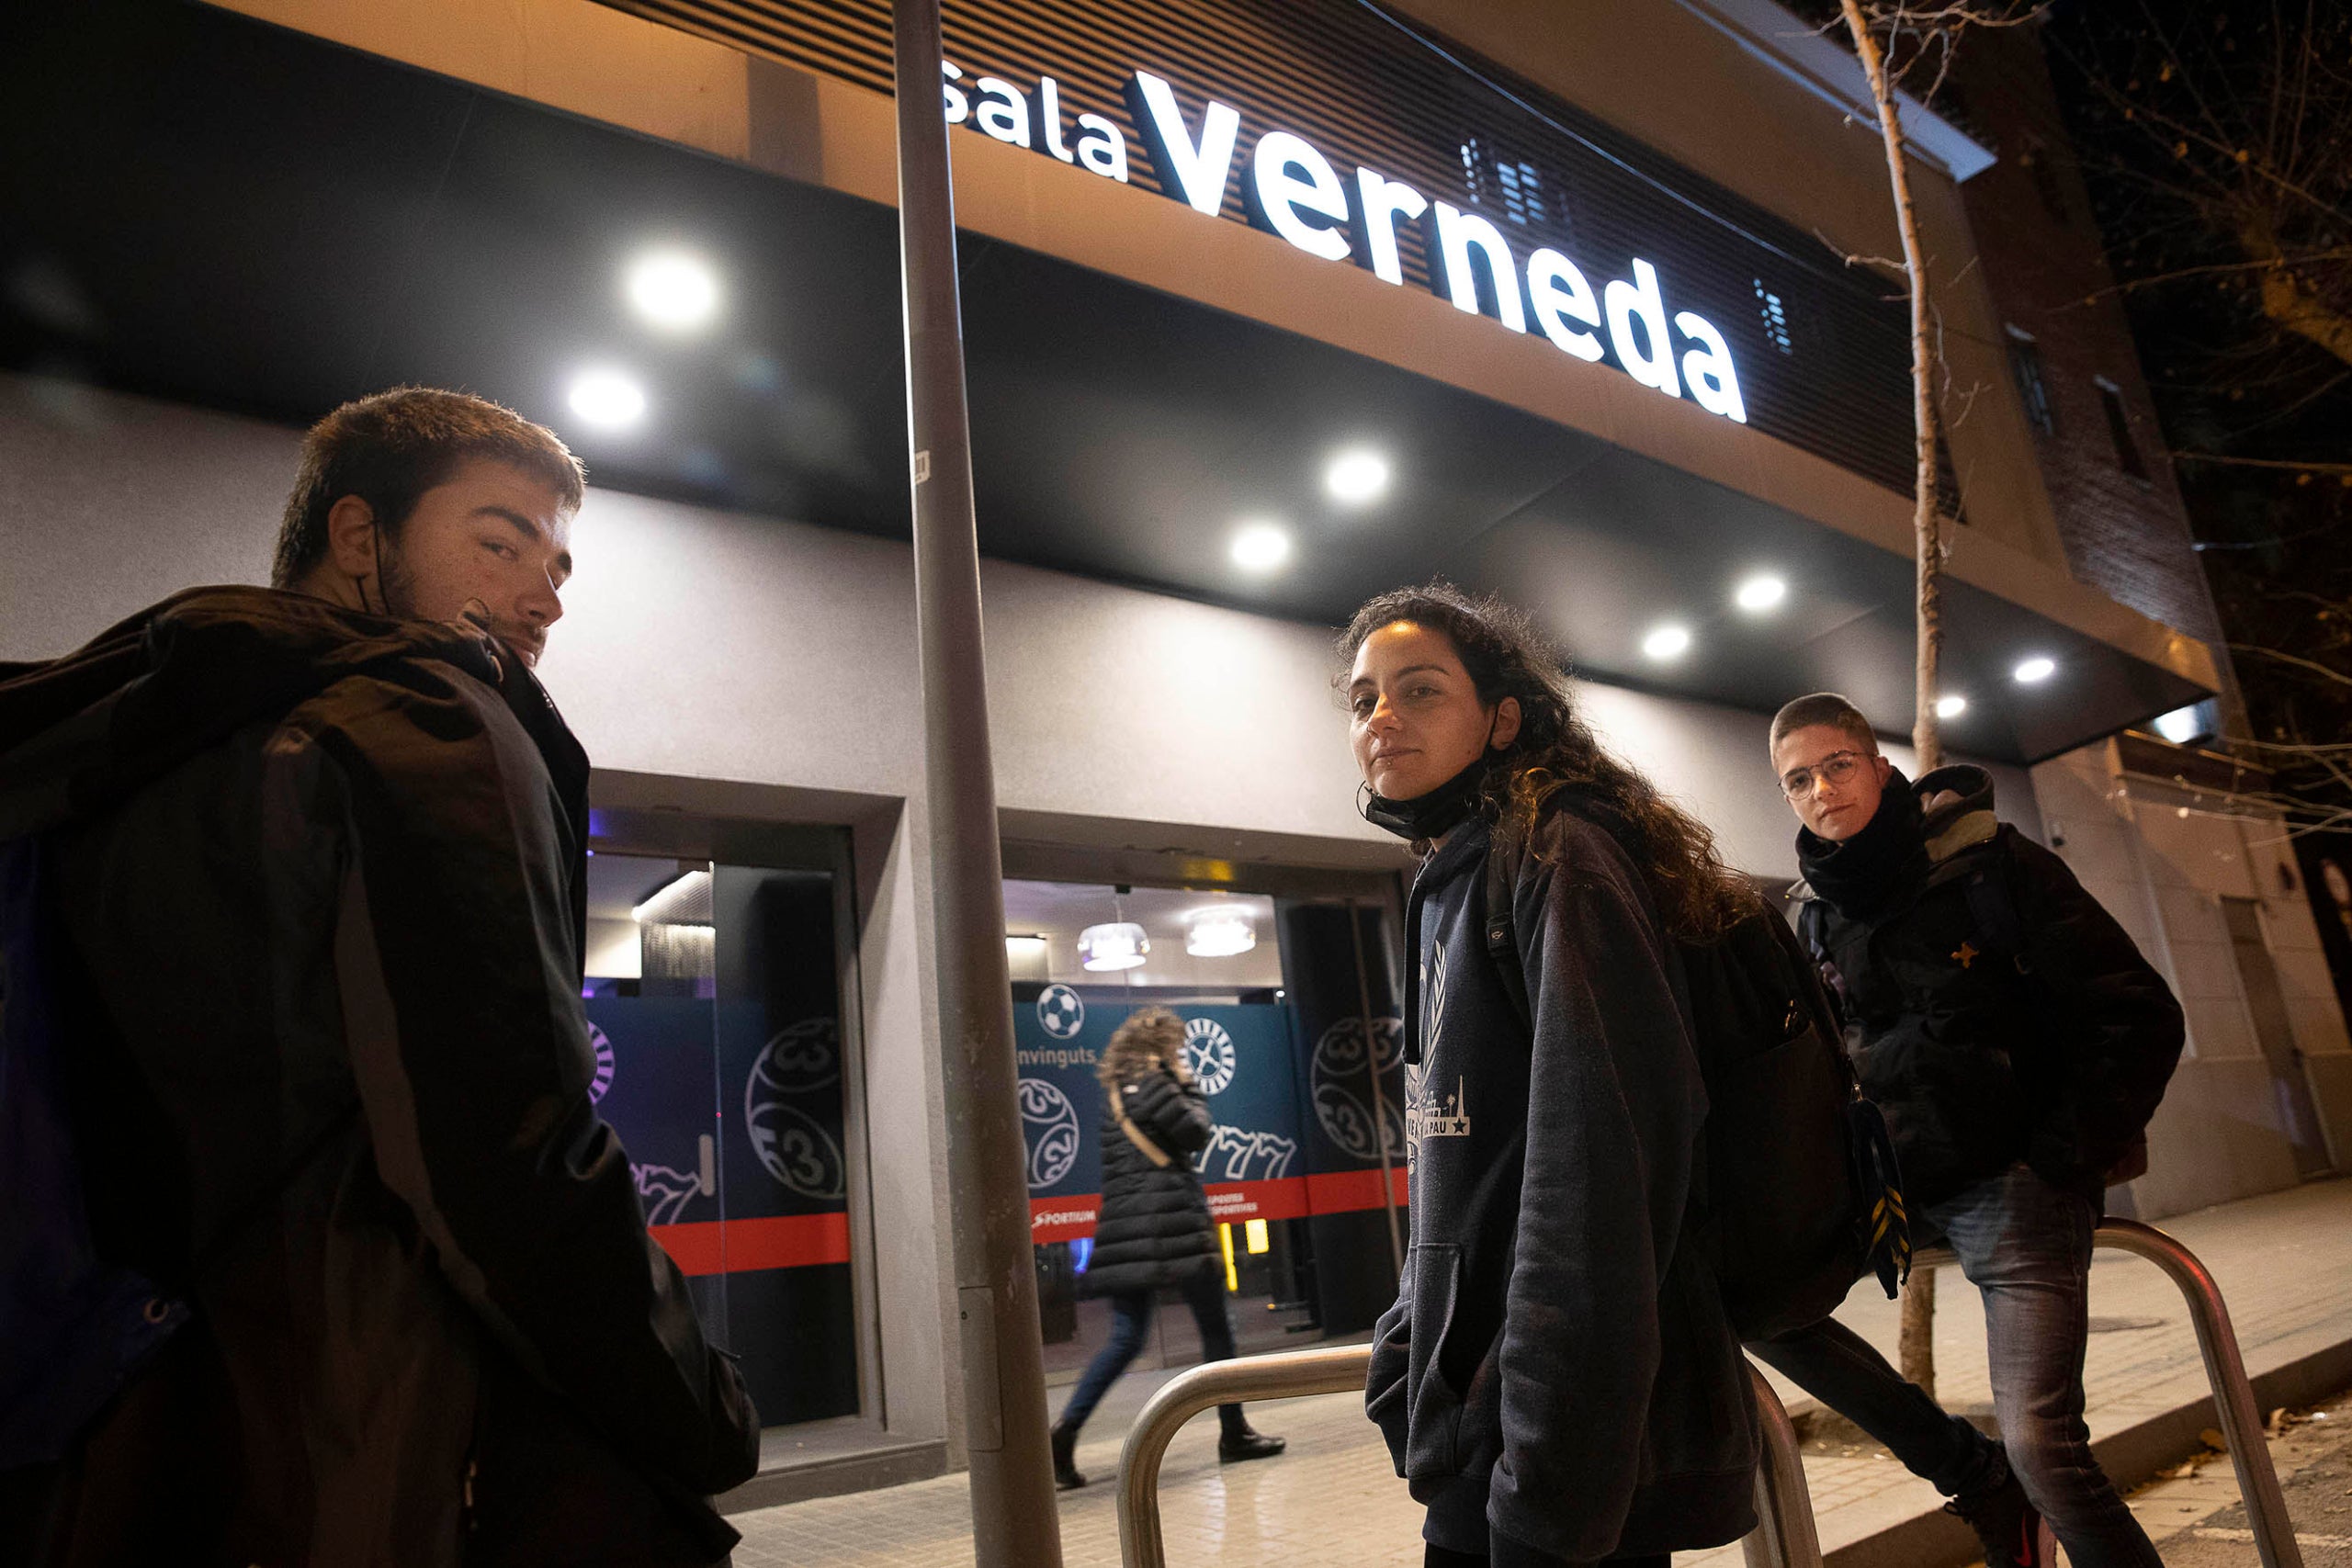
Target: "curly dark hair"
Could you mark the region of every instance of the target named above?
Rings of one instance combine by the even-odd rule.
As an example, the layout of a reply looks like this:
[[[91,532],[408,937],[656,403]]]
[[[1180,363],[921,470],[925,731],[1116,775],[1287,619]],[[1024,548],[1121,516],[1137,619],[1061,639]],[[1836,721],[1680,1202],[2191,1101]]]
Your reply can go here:
[[[1475,596],[1441,580],[1381,594],[1363,604],[1336,642],[1341,666],[1334,685],[1343,691],[1360,647],[1374,631],[1403,620],[1442,634],[1453,646],[1485,705],[1515,697],[1521,712],[1519,731],[1509,745],[1490,754],[1478,793],[1477,813],[1502,831],[1528,839],[1549,801],[1564,791],[1598,805],[1630,829],[1632,852],[1670,933],[1682,941],[1710,942],[1763,906],[1752,883],[1723,863],[1711,829],[1664,797],[1651,781],[1605,750],[1577,712],[1564,660],[1525,613],[1492,595]]]

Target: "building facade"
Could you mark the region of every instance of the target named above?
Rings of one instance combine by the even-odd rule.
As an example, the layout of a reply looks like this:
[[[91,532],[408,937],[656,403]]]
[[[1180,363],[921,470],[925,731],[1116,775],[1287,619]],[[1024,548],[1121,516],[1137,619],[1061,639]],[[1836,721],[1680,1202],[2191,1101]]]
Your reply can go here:
[[[1111,1025],[1147,999],[1180,1007],[1221,1129],[1205,1168],[1250,1344],[1361,1328],[1393,1287],[1406,1122],[1393,976],[1405,854],[1357,816],[1329,632],[1368,592],[1439,574],[1526,603],[1573,656],[1594,724],[1713,827],[1734,863],[1771,884],[1793,877],[1792,826],[1763,754],[1769,713],[1803,690],[1846,690],[1890,739],[1911,728],[1909,420],[1903,307],[1855,257],[1894,253],[1882,159],[1851,62],[1765,0],[1435,1],[1136,4],[983,0],[950,6],[940,96],[954,134],[1006,906],[1049,1371],[1070,1373],[1104,1328],[1075,1290],[1092,1220],[1095,1055]],[[32,172],[12,191],[0,374],[0,659],[46,657],[190,581],[262,581],[302,426],[345,398],[403,380],[469,386],[555,425],[592,467],[574,580],[542,674],[597,763],[588,991],[606,1111],[628,1141],[649,1211],[781,1432],[750,1503],[952,1465],[960,1430],[929,873],[899,348],[886,5],[244,0],[220,6],[110,0],[8,22],[9,129]],[[2028,331],[1986,245],[1940,289],[1955,378],[1984,389],[1953,434],[1949,744],[1995,772],[2004,815],[2064,853],[2181,989],[2193,1039],[2131,1204],[2149,1217],[2290,1183],[2352,1137],[2352,1055],[2290,860],[2258,824],[2173,801],[2129,730],[2216,694],[2224,677],[2127,344],[2101,340],[2154,495],[2052,479],[2009,326]],[[1916,179],[1931,252],[1968,259],[2008,205],[2007,152],[1921,110]],[[628,295],[643,257],[682,254],[719,281],[715,318],[699,329]]]

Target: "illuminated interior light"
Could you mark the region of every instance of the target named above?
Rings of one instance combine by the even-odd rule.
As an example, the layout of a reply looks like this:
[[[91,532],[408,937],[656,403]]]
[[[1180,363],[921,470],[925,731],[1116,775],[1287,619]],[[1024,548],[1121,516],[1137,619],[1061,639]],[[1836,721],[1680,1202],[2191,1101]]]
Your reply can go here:
[[[1078,946],[1082,967],[1090,971],[1113,971],[1135,968],[1145,963],[1149,951],[1149,941],[1143,928],[1135,922],[1124,921],[1085,927],[1079,936]]]
[[[1257,935],[1250,914],[1239,907],[1212,907],[1187,918],[1186,953],[1197,957],[1228,957],[1252,951],[1257,943]]]
[[[2014,679],[2022,683],[2037,683],[2046,680],[2054,673],[2056,667],[2054,660],[2047,657],[2036,656],[2027,659],[2017,665],[2013,671]]]
[[[1735,601],[1740,609],[1752,613],[1759,613],[1775,608],[1783,602],[1787,594],[1787,585],[1784,580],[1775,575],[1760,574],[1743,581],[1736,591]]]
[[[1957,694],[1942,695],[1938,699],[1935,711],[1939,718],[1954,718],[1965,712],[1968,706],[1967,698]]]
[[[1325,480],[1328,492],[1340,502],[1357,505],[1373,500],[1385,491],[1390,479],[1390,467],[1379,454],[1363,448],[1339,454],[1328,465]]]
[[[628,269],[625,281],[627,298],[641,317],[655,326],[673,331],[689,331],[707,324],[717,312],[720,292],[715,273],[700,259],[681,252],[662,252],[642,257]]]
[[[1680,626],[1668,625],[1656,627],[1646,634],[1641,645],[1644,654],[1654,660],[1666,661],[1677,659],[1688,651],[1691,644],[1691,634]]]
[[[2203,733],[2205,728],[2199,716],[2198,705],[2193,704],[2161,715],[2153,723],[2159,736],[2177,745],[2187,745]]]
[[[572,412],[587,423],[602,428],[616,429],[629,426],[642,417],[648,402],[639,383],[619,372],[607,369],[594,369],[582,372],[571,381],[567,401]]]
[[[1262,1255],[1270,1250],[1270,1239],[1268,1223],[1263,1219],[1250,1219],[1244,1224],[1246,1251],[1251,1255]]]
[[[1283,565],[1290,558],[1292,547],[1287,531],[1271,523],[1255,523],[1243,525],[1234,536],[1230,547],[1231,558],[1238,567],[1255,572],[1271,571]]]

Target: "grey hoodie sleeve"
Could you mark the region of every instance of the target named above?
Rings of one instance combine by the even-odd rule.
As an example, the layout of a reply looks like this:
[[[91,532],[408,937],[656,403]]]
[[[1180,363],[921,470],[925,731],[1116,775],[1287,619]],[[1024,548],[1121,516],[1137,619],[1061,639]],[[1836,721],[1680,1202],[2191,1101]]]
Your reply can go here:
[[[1659,1292],[1686,1210],[1695,1142],[1708,1108],[1697,1059],[1669,973],[1671,953],[1623,855],[1611,845],[1581,854],[1565,870],[1531,857],[1521,874],[1514,908],[1533,1022],[1524,1177],[1499,1358],[1503,1454],[1491,1473],[1488,1509],[1493,1562],[1597,1562],[1614,1549],[1634,1494],[1653,1382],[1660,1361]]]

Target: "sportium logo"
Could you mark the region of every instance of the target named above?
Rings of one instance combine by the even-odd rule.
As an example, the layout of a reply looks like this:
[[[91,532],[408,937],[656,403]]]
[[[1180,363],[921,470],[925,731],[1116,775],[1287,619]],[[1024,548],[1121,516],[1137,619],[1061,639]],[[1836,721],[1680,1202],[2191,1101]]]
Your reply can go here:
[[[1558,350],[1590,363],[1609,355],[1636,381],[1743,424],[1747,417],[1728,344],[1715,326],[1694,311],[1670,310],[1665,285],[1653,263],[1634,257],[1629,277],[1603,279],[1599,289],[1569,256],[1547,246],[1521,258],[1497,225],[1362,165],[1347,180],[1321,152],[1296,134],[1275,129],[1260,135],[1243,158],[1238,111],[1211,98],[1196,119],[1187,118],[1169,81],[1137,70],[1125,89],[1131,111],[1164,191],[1206,216],[1216,216],[1238,160],[1245,208],[1251,223],[1320,258],[1352,261],[1389,284],[1405,285],[1397,243],[1401,225],[1417,225],[1430,261],[1430,287],[1464,312],[1490,317],[1515,333],[1539,330]],[[1125,184],[1130,176],[1126,135],[1115,122],[1090,112],[1066,117],[1057,80],[1042,77],[1032,93],[994,75],[971,78],[946,62],[944,95],[947,120]]]

